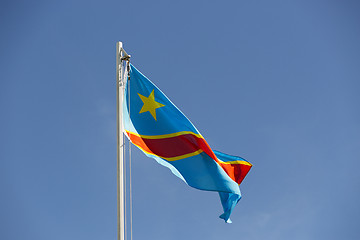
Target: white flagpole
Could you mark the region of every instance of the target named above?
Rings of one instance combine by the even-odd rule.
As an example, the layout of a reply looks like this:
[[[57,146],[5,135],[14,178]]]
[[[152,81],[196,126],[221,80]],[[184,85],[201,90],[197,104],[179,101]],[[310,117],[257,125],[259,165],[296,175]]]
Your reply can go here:
[[[124,199],[125,201],[124,192],[124,142],[123,129],[122,112],[124,92],[123,69],[122,58],[124,54],[123,51],[122,42],[117,42],[116,47],[116,77],[117,99],[117,230],[118,240],[125,240],[125,212]]]

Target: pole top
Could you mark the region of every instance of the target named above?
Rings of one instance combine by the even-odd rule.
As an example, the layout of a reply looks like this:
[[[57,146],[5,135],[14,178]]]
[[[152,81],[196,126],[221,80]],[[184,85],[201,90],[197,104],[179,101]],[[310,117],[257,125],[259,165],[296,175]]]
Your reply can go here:
[[[122,61],[124,60],[129,61],[131,56],[132,55],[127,54],[123,47],[123,43],[119,41],[118,43],[117,41],[117,46],[118,52],[120,56],[120,60]]]

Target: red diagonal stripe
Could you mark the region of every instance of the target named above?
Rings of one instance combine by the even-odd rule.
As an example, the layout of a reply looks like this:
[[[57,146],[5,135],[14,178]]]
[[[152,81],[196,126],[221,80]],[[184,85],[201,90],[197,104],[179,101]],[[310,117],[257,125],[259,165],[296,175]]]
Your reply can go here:
[[[134,144],[138,146],[146,152],[154,154],[160,157],[167,158],[177,157],[197,151],[200,149],[202,150],[218,163],[231,179],[239,184],[240,184],[252,166],[236,163],[229,164],[218,160],[213,152],[205,140],[192,134],[185,134],[177,136],[155,139],[145,138],[138,135],[127,132],[130,139]]]
[[[181,156],[187,154],[192,153],[200,149],[208,153],[208,150],[205,151],[207,145],[204,139],[190,134],[186,134],[178,136],[164,138],[158,139],[154,139],[142,138],[141,136],[137,135],[127,132],[130,139],[133,143],[141,148],[145,151],[152,153],[160,157],[168,158]]]

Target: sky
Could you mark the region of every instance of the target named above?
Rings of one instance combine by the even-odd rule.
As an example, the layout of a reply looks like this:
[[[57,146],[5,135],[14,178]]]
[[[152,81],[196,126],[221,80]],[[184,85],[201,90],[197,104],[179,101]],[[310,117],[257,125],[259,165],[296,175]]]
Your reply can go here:
[[[360,238],[360,107],[360,3],[356,1],[315,0],[201,1],[168,1],[162,0],[104,1],[84,0],[45,1],[3,0],[0,7],[0,240],[34,239],[39,240],[117,239],[116,184],[116,72],[115,59],[116,41],[122,41],[126,50],[131,56],[131,63],[156,84],[194,124],[213,149],[245,158],[254,165],[240,187],[243,197],[232,213],[232,224],[225,224],[218,216],[223,212],[217,193],[193,189],[137,149],[132,146],[133,239],[208,239],[327,240]]]

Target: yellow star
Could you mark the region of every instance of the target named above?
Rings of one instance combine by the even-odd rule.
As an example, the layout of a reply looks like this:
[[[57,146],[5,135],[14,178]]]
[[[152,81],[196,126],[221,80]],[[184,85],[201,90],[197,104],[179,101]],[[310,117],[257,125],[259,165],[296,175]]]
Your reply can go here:
[[[154,90],[152,90],[152,91],[149,96],[150,97],[146,97],[138,93],[139,96],[144,104],[141,109],[139,113],[150,112],[154,119],[157,120],[156,117],[156,109],[162,107],[166,106],[160,103],[155,101],[154,92]]]

